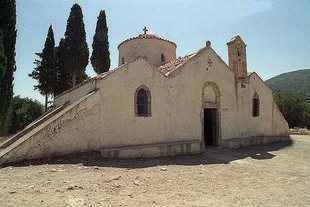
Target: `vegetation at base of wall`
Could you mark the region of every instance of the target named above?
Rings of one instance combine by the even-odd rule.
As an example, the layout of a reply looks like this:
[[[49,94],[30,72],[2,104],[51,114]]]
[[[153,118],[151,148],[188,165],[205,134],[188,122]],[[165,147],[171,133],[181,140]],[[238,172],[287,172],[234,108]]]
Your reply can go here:
[[[105,11],[101,10],[98,17],[95,34],[94,33],[93,40],[93,45],[92,43],[93,51],[91,57],[91,62],[95,72],[98,74],[103,73],[108,71],[110,67],[110,54],[109,50],[108,33],[108,27],[107,27]]]
[[[0,131],[0,136],[6,136],[14,134],[26,127],[29,124],[39,117],[43,114],[43,105],[38,102],[39,101],[34,101],[28,98],[22,98],[19,96],[15,96],[11,101],[4,124],[4,126]]]
[[[288,123],[290,128],[297,127],[305,127],[310,128],[310,102],[303,96],[289,92],[277,92],[279,93],[274,93],[274,99],[284,117]]]
[[[17,32],[16,27],[16,4],[15,0],[0,0],[0,30],[2,30],[2,35],[3,51],[6,58],[6,64],[3,64],[4,59],[2,59],[0,65],[5,65],[5,69],[3,69],[4,73],[0,78],[0,130],[3,126],[5,117],[11,100],[13,96],[13,74],[16,70],[15,59],[15,48]]]
[[[72,86],[75,86],[77,82],[75,81],[78,79],[83,79],[86,74],[85,72],[89,57],[89,53],[88,46],[86,40],[86,36],[83,19],[82,9],[78,4],[74,4],[71,9],[69,17],[67,21],[67,25],[65,33],[64,50],[63,56],[64,58],[64,67],[66,71],[70,73],[72,78]]]

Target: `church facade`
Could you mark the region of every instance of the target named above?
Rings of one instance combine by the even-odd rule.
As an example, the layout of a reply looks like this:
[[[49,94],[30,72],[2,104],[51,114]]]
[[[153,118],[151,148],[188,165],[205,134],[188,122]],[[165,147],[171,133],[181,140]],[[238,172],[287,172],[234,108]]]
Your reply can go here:
[[[99,151],[103,157],[120,158],[169,156],[181,154],[196,154],[207,150],[206,146],[211,145],[227,148],[236,148],[265,143],[269,143],[288,139],[288,125],[274,101],[272,92],[255,72],[249,73],[247,70],[246,45],[238,35],[227,42],[229,58],[227,65],[212,48],[209,40],[198,52],[179,58],[175,57],[177,45],[171,41],[149,34],[145,33],[126,40],[119,44],[119,66],[84,82],[56,97],[54,101],[54,111],[34,127],[0,152],[0,163],[36,158],[55,156],[84,151]]]

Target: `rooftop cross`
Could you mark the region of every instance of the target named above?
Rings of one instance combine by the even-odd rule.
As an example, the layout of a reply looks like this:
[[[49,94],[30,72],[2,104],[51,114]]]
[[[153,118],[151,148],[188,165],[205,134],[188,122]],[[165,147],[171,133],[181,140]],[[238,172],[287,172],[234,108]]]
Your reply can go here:
[[[146,27],[146,25],[143,30],[144,32],[145,35],[147,31],[148,31]]]

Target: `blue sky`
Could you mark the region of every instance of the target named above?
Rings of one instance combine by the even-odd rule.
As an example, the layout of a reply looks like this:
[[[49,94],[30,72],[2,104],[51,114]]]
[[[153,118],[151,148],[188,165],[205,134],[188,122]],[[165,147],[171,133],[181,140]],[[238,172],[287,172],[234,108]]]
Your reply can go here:
[[[182,56],[195,52],[204,46],[206,41],[210,39],[212,48],[217,52],[226,63],[228,58],[226,42],[236,35],[240,35],[247,45],[247,55],[248,71],[255,71],[265,80],[281,73],[301,69],[310,68],[310,0],[291,1],[263,0],[219,0],[215,1],[203,0],[117,0],[110,1],[99,0],[17,0],[17,25],[18,33],[16,47],[16,58],[17,70],[14,75],[14,89],[15,95],[32,98],[43,102],[45,98],[32,88],[37,83],[27,75],[34,69],[35,52],[40,52],[43,48],[49,25],[53,24],[56,46],[64,35],[67,20],[72,4],[77,3],[82,7],[88,45],[91,53],[92,38],[95,30],[97,17],[100,10],[106,10],[107,19],[109,30],[109,37],[112,69],[117,66],[118,51],[117,47],[120,42],[128,38],[141,34],[144,26],[148,28],[149,32],[174,42],[178,45],[177,56]],[[90,63],[87,67],[87,74],[92,77],[96,76]]]

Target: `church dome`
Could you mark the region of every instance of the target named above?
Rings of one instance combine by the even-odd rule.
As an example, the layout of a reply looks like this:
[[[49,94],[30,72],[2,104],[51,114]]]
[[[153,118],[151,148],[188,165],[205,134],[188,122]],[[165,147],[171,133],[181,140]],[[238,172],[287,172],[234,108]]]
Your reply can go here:
[[[154,34],[146,34],[147,30],[148,29],[144,28],[144,34],[141,34],[135,37],[130,38],[120,43],[118,47],[119,53],[119,66],[139,56],[144,58],[152,65],[156,67],[172,60],[176,59],[176,51],[177,45],[172,41],[161,38]]]

